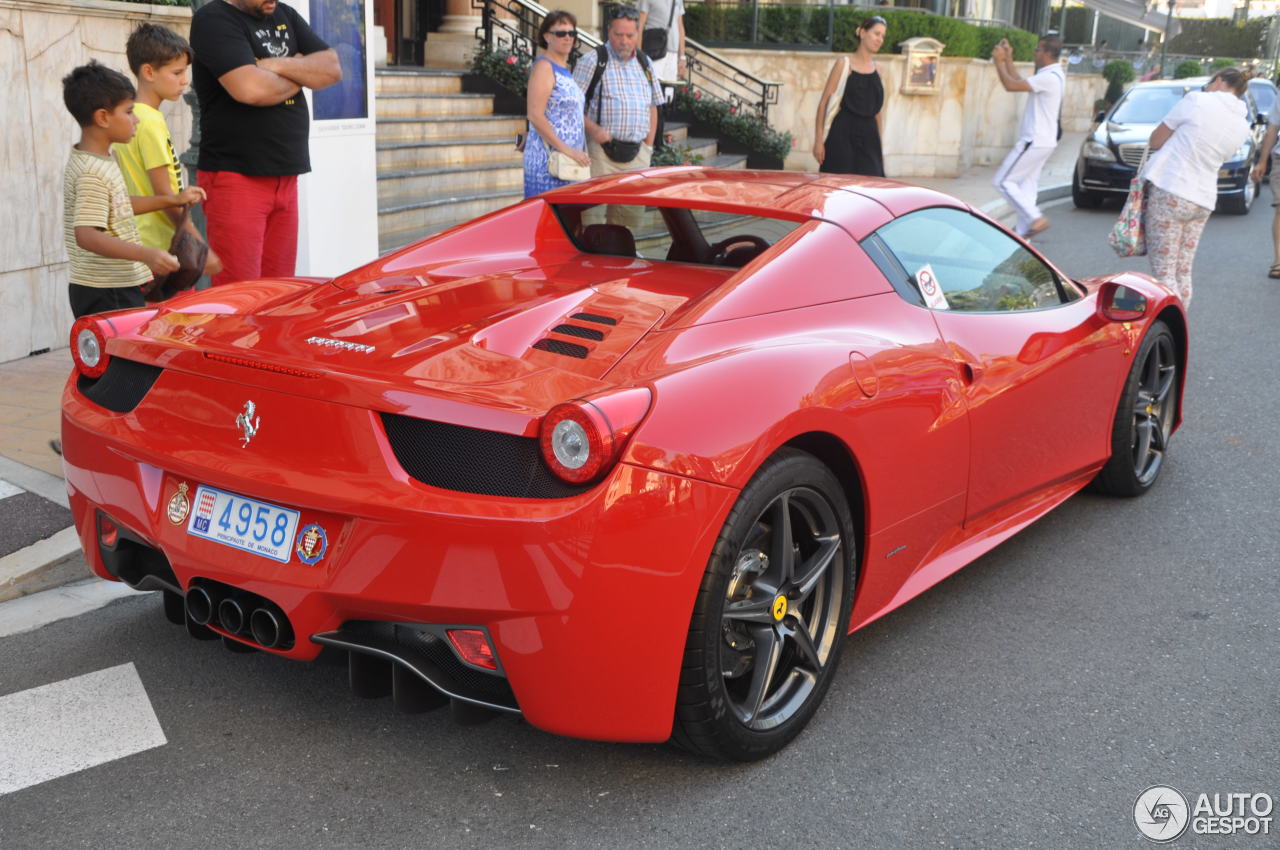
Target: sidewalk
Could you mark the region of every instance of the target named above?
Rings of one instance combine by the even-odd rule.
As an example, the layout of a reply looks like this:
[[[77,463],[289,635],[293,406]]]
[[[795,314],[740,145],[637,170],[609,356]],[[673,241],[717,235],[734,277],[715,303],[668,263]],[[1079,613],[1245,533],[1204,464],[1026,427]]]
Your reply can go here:
[[[60,458],[47,446],[50,439],[58,436],[61,390],[72,367],[69,349],[64,348],[0,365],[0,602],[87,577],[76,535],[70,521]],[[997,164],[971,168],[955,178],[905,179],[950,194],[977,206],[995,218],[1010,224],[1011,210],[990,184]],[[1040,201],[1069,197],[1071,175],[1084,133],[1066,133],[1042,173]]]

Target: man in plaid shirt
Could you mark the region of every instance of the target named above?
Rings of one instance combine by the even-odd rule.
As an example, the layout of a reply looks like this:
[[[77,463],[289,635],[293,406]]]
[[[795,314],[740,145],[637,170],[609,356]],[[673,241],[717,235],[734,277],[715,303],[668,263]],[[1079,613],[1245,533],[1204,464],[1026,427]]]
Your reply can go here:
[[[643,168],[650,164],[658,117],[657,108],[665,101],[658,80],[644,64],[648,58],[640,56],[637,46],[639,36],[638,14],[633,8],[619,7],[613,11],[608,27],[607,62],[601,78],[585,109],[584,121],[593,176]],[[586,94],[598,62],[595,51],[581,55],[574,72],[575,81]]]

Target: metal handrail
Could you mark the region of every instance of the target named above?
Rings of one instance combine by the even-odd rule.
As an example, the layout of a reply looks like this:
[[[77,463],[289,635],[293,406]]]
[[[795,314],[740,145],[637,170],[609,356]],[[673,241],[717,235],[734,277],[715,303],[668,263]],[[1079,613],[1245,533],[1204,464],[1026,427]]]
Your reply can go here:
[[[683,83],[695,90],[728,102],[742,110],[757,114],[767,122],[769,107],[778,103],[781,82],[763,79],[747,71],[701,44],[686,37],[686,63],[690,79]],[[481,25],[476,30],[476,37],[488,51],[501,47],[532,57],[535,53],[535,42],[538,26],[549,10],[534,0],[471,0],[471,7],[481,12]],[[600,39],[580,29],[572,56],[574,62],[581,53],[596,49],[603,43]]]

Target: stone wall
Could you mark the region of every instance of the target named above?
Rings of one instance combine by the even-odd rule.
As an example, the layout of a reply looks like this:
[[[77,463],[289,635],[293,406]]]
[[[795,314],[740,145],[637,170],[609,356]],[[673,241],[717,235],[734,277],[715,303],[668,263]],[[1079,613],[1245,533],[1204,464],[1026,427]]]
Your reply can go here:
[[[37,351],[66,346],[72,318],[67,301],[67,265],[62,226],[62,174],[70,147],[79,137],[79,129],[61,102],[61,80],[71,69],[92,59],[129,74],[124,48],[129,33],[138,21],[151,20],[188,34],[191,11],[187,8],[97,0],[61,0],[52,3],[35,0],[0,0],[0,78],[6,81],[0,88],[0,168],[3,174],[3,224],[0,228],[0,363]],[[178,153],[186,149],[191,127],[190,109],[182,101],[163,106]]]
[[[887,177],[953,177],[969,166],[999,162],[1014,141],[1027,94],[1005,92],[989,59],[942,58],[938,95],[903,94],[900,90],[905,58],[899,55],[877,56],[886,91],[883,146]],[[817,170],[812,152],[817,101],[838,54],[806,51],[754,51],[717,48],[718,53],[758,77],[782,83],[778,104],[769,110],[770,124],[793,135],[794,147],[785,164],[788,169]],[[1101,97],[1107,85],[1100,75],[1069,75],[1063,114],[1063,131],[1085,131],[1091,127],[1094,101]],[[1031,63],[1018,64],[1023,77],[1033,72]]]

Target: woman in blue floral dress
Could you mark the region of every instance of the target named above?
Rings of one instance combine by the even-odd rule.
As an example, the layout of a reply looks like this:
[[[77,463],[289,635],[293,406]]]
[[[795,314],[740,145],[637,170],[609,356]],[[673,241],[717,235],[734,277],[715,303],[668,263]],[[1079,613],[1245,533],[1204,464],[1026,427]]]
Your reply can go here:
[[[585,151],[584,112],[584,98],[568,67],[569,56],[576,39],[576,17],[567,11],[557,10],[546,15],[538,31],[538,40],[545,48],[545,54],[534,61],[528,86],[527,112],[530,128],[524,151],[524,196],[528,197],[565,185],[569,182],[552,176],[548,170],[548,157],[552,150],[560,151],[582,165],[589,166],[591,160]]]

